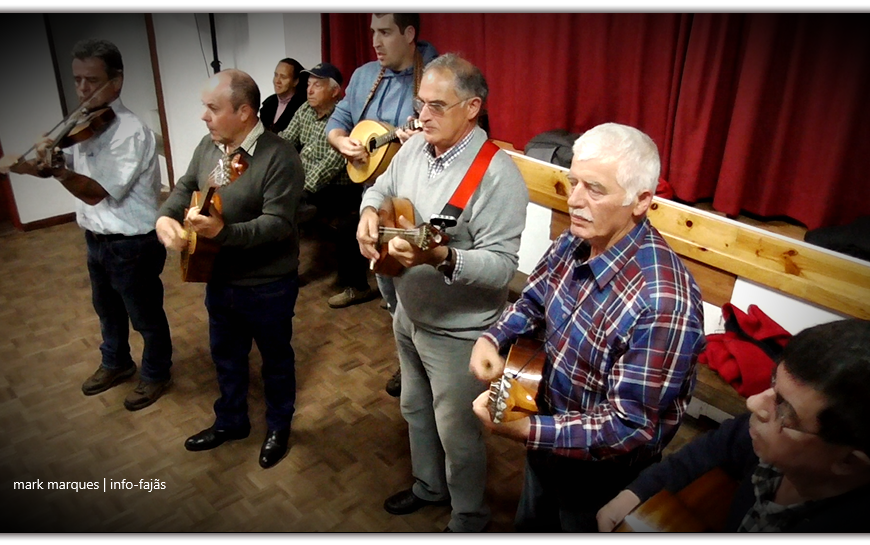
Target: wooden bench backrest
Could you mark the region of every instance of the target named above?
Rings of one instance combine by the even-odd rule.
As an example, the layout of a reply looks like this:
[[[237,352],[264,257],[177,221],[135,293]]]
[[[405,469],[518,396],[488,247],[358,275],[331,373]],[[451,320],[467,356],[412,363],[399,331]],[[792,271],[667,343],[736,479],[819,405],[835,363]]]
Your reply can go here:
[[[772,233],[710,213],[667,200],[654,198],[648,217],[675,251],[690,262],[694,261],[730,275],[739,276],[839,313],[870,320],[870,263]],[[524,176],[532,202],[567,215],[567,199],[570,189],[566,169],[507,150]],[[696,268],[689,267],[697,278]],[[712,304],[722,305],[714,300],[709,300]]]

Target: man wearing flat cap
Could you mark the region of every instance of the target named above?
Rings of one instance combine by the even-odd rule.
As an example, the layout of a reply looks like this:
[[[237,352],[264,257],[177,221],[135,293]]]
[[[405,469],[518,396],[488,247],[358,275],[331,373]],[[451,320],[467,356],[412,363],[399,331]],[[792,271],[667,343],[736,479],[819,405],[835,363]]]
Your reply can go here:
[[[298,150],[303,163],[305,178],[303,201],[316,207],[318,215],[335,219],[337,232],[336,251],[338,258],[338,284],[342,291],[349,287],[361,291],[369,291],[367,278],[368,266],[366,259],[360,255],[356,238],[356,229],[359,219],[358,209],[363,189],[362,185],[352,183],[346,171],[346,159],[328,144],[325,129],[326,125],[341,95],[342,74],[333,64],[323,62],[304,72],[308,74],[307,102],[298,109],[288,127],[278,134],[292,143]]]

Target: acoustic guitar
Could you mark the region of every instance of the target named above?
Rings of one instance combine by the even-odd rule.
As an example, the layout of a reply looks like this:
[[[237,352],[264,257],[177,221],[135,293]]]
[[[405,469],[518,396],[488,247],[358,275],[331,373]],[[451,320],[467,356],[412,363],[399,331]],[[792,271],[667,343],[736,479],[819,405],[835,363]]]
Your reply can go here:
[[[535,399],[541,380],[546,354],[543,348],[543,343],[532,339],[520,337],[510,349],[505,364],[505,368],[502,377],[491,382],[489,394],[488,409],[493,422],[497,424],[516,420],[536,414],[538,410]]]
[[[368,154],[367,162],[362,163],[347,161],[347,171],[351,180],[356,183],[364,183],[373,181],[385,171],[393,157],[401,146],[396,133],[398,129],[387,123],[368,119],[361,121],[354,127],[349,136],[361,142]],[[416,119],[398,128],[404,131],[422,129],[422,123]]]
[[[194,207],[200,207],[200,215],[209,216],[212,205],[218,213],[222,213],[222,206],[219,195],[214,192],[219,188],[228,185],[236,180],[247,169],[248,164],[242,155],[237,153],[231,158],[227,156],[222,157],[209,176],[208,189],[204,194],[200,191],[194,191],[191,197],[190,205],[185,211],[185,228],[187,236],[187,244],[180,256],[182,282],[206,282],[210,281],[214,261],[221,246],[208,237],[197,236],[186,218],[188,211]]]
[[[738,483],[721,469],[717,467],[700,476],[676,494],[663,490],[642,503],[633,511],[615,528],[613,532],[721,532],[724,528],[733,497],[738,487]]]
[[[385,200],[378,212],[379,218],[379,232],[378,243],[380,254],[379,258],[371,263],[371,269],[378,274],[386,276],[399,276],[404,270],[404,266],[388,253],[388,244],[391,239],[398,237],[403,239],[424,251],[446,244],[451,237],[429,223],[423,223],[414,228],[406,229],[399,227],[398,217],[403,216],[410,222],[416,224],[414,208],[410,200],[403,198],[393,197]]]

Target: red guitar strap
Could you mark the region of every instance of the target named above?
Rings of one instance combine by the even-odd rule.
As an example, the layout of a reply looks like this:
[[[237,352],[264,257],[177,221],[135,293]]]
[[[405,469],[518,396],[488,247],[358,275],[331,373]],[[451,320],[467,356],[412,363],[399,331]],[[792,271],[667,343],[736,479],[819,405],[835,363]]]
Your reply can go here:
[[[430,223],[444,229],[454,226],[462,212],[479,185],[494,155],[500,149],[491,140],[487,140],[482,146],[466,174],[454,193],[439,215],[432,215]]]

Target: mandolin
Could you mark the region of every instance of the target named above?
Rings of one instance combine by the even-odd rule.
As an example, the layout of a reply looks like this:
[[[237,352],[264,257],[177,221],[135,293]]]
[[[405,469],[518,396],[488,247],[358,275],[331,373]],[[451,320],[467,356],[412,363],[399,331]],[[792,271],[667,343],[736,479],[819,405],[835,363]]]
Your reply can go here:
[[[415,119],[397,129],[390,124],[374,120],[362,120],[354,127],[349,136],[361,142],[369,155],[367,161],[362,163],[347,161],[347,171],[352,181],[358,183],[372,182],[385,171],[393,157],[401,146],[396,131],[400,129],[405,131],[422,129],[422,124],[419,120]]]
[[[448,243],[450,236],[429,223],[423,223],[414,228],[406,229],[398,227],[398,217],[403,216],[409,221],[416,224],[414,208],[410,200],[402,198],[394,197],[385,200],[378,212],[379,218],[379,233],[378,242],[380,254],[379,258],[371,263],[371,269],[378,274],[386,276],[399,276],[404,270],[404,266],[388,253],[388,244],[391,239],[398,237],[403,239],[424,251]]]
[[[210,280],[214,261],[221,246],[209,238],[197,235],[189,224],[186,218],[188,211],[194,207],[200,207],[200,214],[209,216],[212,205],[218,213],[222,213],[222,206],[219,195],[215,193],[218,188],[228,185],[242,175],[249,165],[242,155],[238,153],[231,158],[227,156],[222,157],[209,176],[208,189],[204,194],[200,191],[194,191],[191,197],[190,205],[185,211],[185,226],[188,242],[180,257],[182,282],[206,282]]]
[[[491,382],[488,407],[493,423],[497,424],[516,420],[538,413],[535,399],[541,379],[546,355],[541,342],[532,339],[520,337],[509,351],[502,377]]]

